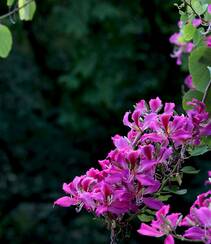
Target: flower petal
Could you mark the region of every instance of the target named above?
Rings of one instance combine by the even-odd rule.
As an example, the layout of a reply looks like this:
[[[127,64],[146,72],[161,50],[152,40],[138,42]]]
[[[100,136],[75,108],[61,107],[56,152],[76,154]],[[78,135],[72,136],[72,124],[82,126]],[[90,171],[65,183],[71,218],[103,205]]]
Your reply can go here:
[[[76,205],[76,203],[75,199],[65,196],[60,198],[54,202],[54,205],[57,205],[63,207],[70,207],[72,205]]]
[[[164,235],[163,233],[150,226],[143,223],[138,231],[138,233],[143,235],[155,237],[160,237]]]
[[[165,244],[174,244],[174,242],[175,244],[174,239],[172,235],[169,235],[165,238],[164,243]]]

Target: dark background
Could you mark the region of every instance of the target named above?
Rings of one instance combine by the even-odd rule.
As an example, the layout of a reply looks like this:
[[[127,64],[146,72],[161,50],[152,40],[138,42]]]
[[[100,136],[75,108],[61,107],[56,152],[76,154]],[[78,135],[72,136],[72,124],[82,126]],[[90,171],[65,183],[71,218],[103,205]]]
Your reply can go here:
[[[77,214],[73,208],[65,209],[53,208],[53,201],[62,195],[62,183],[71,181],[75,175],[83,174],[89,167],[97,167],[97,159],[103,159],[112,147],[110,137],[116,133],[125,134],[128,130],[121,125],[124,112],[130,109],[138,100],[159,96],[165,101],[173,101],[181,105],[181,86],[186,73],[181,70],[170,57],[172,47],[168,41],[169,36],[177,29],[178,12],[171,1],[153,0],[149,1],[127,0],[118,1],[106,0],[46,0],[37,2],[38,8],[33,22],[10,24],[14,37],[14,46],[9,58],[0,61],[0,239],[1,243],[28,244],[43,243],[61,244],[65,243],[92,244],[109,243],[109,233],[100,221],[94,220],[92,216],[84,212]],[[184,187],[188,185],[189,193],[185,198],[180,196],[172,199],[173,211],[187,210],[197,193],[202,192],[208,166],[208,155],[197,159],[191,159],[190,163],[202,169],[200,175],[186,177]],[[136,234],[140,222],[135,222],[131,237],[128,243],[144,243],[148,241],[159,243],[154,239],[144,239]],[[2,13],[8,10],[1,9]]]

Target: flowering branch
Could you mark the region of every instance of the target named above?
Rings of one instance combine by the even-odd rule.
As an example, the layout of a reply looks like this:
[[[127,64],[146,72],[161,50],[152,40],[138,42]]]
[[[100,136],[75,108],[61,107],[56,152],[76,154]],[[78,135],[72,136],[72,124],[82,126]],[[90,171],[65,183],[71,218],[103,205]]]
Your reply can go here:
[[[169,213],[170,205],[164,205],[164,201],[168,200],[166,194],[184,194],[185,190],[179,190],[182,183],[183,173],[194,170],[191,166],[182,167],[186,159],[194,155],[194,150],[198,150],[204,146],[208,151],[208,145],[204,144],[206,140],[210,140],[211,132],[211,124],[210,115],[206,110],[209,103],[205,104],[211,84],[211,80],[208,84],[203,95],[200,87],[199,91],[192,73],[186,80],[186,84],[195,95],[184,101],[186,113],[179,115],[175,110],[175,104],[171,102],[163,104],[159,97],[150,100],[148,104],[143,100],[137,103],[133,112],[126,112],[122,123],[130,129],[126,136],[115,135],[112,139],[114,146],[105,159],[99,161],[100,169],[91,168],[84,175],[75,177],[72,182],[63,184],[63,190],[66,195],[56,200],[54,204],[63,207],[75,206],[77,210],[85,209],[104,220],[111,232],[111,244],[116,243],[118,233],[125,230],[134,218],[138,216],[142,223],[138,232],[142,235],[157,237],[165,236],[165,244],[174,244],[174,238],[182,241],[211,243],[211,191],[201,194],[190,209],[190,213],[183,218],[182,213]],[[209,14],[211,14],[211,5],[205,4],[201,16],[195,9],[191,1],[184,0],[178,8],[191,7],[191,18],[188,12],[185,20],[181,20],[178,24],[180,31],[171,36],[170,41],[175,47],[172,57],[177,59],[177,64],[181,65],[184,56],[197,51],[196,55],[191,55],[190,60],[196,65],[192,69],[194,74],[195,70],[200,70],[199,65],[205,65],[200,60],[211,62],[210,58],[211,36],[203,36],[199,27],[205,28],[206,23],[210,26]],[[184,234],[177,234],[177,227],[185,228]],[[207,77],[201,72],[195,76],[199,79]],[[197,46],[202,41],[204,45],[197,50]],[[202,101],[195,99],[196,95],[202,97]],[[196,34],[200,35],[199,40],[195,39]],[[144,223],[152,220],[150,226]],[[210,185],[210,179],[205,183]]]

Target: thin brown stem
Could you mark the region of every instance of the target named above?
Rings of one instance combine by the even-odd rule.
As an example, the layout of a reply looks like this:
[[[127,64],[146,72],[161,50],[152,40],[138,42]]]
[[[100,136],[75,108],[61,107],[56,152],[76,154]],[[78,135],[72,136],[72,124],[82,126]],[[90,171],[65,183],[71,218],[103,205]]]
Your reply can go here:
[[[190,6],[190,8],[196,16],[200,19],[201,19],[202,23],[206,24],[207,26],[208,22],[199,15],[195,10],[192,5],[192,1],[190,0],[190,2],[187,2],[187,0],[184,0],[184,2],[189,8]]]
[[[208,95],[209,90],[211,87],[211,80],[210,80],[206,88],[203,96],[202,101],[204,103]]]
[[[180,235],[176,234],[172,234],[174,238],[175,238],[182,241],[191,242],[199,242],[201,241],[197,240],[188,239]]]
[[[14,8],[13,10],[8,13],[1,16],[0,15],[0,20],[2,20],[8,17],[9,17],[20,10],[21,9],[25,7],[30,4],[30,3],[34,1],[35,0],[29,0],[29,1],[22,5],[22,6]]]

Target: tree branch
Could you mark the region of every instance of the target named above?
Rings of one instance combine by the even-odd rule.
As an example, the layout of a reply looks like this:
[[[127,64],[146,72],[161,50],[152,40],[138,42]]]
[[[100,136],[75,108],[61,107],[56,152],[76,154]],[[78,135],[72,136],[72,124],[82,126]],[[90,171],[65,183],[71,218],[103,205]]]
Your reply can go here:
[[[22,5],[22,6],[14,8],[13,10],[8,13],[1,16],[0,15],[0,20],[4,19],[11,16],[12,15],[20,10],[28,5],[35,0],[29,0],[29,1]]]

